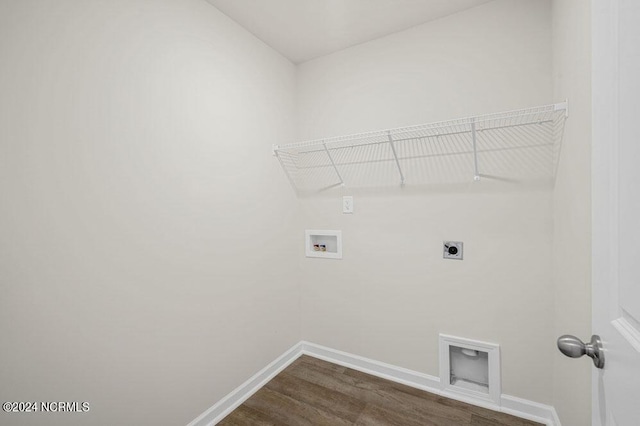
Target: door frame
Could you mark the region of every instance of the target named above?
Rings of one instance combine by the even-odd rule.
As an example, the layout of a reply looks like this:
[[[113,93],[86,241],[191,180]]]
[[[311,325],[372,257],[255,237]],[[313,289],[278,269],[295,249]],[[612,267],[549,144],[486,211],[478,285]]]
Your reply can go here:
[[[618,17],[617,2],[593,0],[591,4],[592,24],[591,32],[592,38],[592,205],[592,326],[594,333],[598,333],[599,324],[609,320],[603,317],[603,310],[596,306],[596,301],[606,301],[610,310],[615,306],[604,282],[618,284],[614,276],[616,269],[617,247],[615,239],[618,198],[616,181],[617,177],[618,147]],[[604,370],[592,369],[592,426],[606,424],[606,408],[601,406],[600,389]]]

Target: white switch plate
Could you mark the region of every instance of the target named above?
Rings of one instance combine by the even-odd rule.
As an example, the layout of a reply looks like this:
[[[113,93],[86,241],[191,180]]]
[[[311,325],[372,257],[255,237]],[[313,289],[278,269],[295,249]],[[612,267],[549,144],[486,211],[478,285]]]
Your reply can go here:
[[[354,209],[353,200],[353,196],[343,196],[343,214],[353,214]]]

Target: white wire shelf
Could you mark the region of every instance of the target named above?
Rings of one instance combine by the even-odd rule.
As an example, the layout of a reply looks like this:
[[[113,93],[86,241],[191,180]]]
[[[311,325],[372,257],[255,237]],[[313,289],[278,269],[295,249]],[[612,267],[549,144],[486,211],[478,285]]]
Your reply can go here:
[[[411,184],[452,183],[489,178],[513,180],[543,179],[554,180],[565,121],[568,115],[568,102],[420,125],[273,146],[273,151],[296,191],[316,191],[342,185],[352,187],[370,187]]]

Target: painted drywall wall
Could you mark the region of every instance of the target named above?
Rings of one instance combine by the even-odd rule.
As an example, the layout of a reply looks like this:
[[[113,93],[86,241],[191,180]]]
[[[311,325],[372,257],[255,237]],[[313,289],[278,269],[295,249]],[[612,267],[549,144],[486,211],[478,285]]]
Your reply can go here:
[[[591,151],[591,24],[591,13],[590,2],[575,0],[553,0],[553,22],[553,59],[554,93],[556,97],[570,99],[570,118],[566,124],[553,200],[554,208],[554,256],[553,271],[555,286],[555,335],[573,334],[587,341],[591,335]],[[590,359],[571,360],[556,351],[553,361],[554,402],[563,426],[579,426],[591,424],[591,370],[593,366]]]
[[[302,228],[343,230],[344,260],[305,259],[300,248],[303,325],[303,337],[309,341],[438,376],[438,332],[501,344],[503,393],[552,404],[550,363],[554,352],[551,264],[552,235],[551,186],[517,181],[507,182],[488,179],[473,183],[470,169],[468,183],[417,188],[370,189],[358,191],[347,188],[301,198]],[[554,102],[551,79],[551,2],[498,0],[482,6],[299,65],[298,78],[298,138],[310,139],[400,126],[540,105]],[[442,260],[442,240],[464,241],[464,261]],[[355,195],[355,214],[341,214],[341,195]],[[301,245],[304,229],[297,230]]]
[[[0,4],[0,240],[0,401],[89,401],[91,411],[81,414],[0,414],[0,424],[43,425],[185,425],[300,339],[296,270],[290,266],[297,246],[290,224],[296,202],[285,177],[270,155],[271,144],[292,138],[294,66],[202,0],[3,0]]]

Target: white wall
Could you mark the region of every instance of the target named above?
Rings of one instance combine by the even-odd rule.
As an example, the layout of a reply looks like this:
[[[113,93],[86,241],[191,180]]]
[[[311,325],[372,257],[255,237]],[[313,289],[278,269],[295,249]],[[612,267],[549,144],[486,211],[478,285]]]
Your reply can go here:
[[[589,81],[588,6],[576,0],[540,1],[500,0],[303,64],[296,68],[202,0],[144,0],[84,1],[2,0],[0,4],[0,273],[0,331],[3,337],[0,368],[0,400],[89,400],[92,410],[84,415],[2,417],[0,423],[41,424],[185,424],[301,338],[435,375],[438,371],[437,333],[443,332],[502,344],[504,393],[556,405],[565,426],[589,424],[588,364],[562,358],[555,349],[555,337],[561,333],[589,334],[589,266],[588,125]],[[339,190],[296,201],[281,170],[268,154],[271,143],[386,128],[561,101],[572,99],[557,185],[488,181],[450,186],[359,191]],[[345,257],[342,261],[302,258],[303,228],[343,229]],[[445,238],[465,241],[465,261],[442,261],[440,244]],[[340,214],[340,195],[356,195],[354,216]]]
[[[300,339],[296,270],[290,263],[297,247],[294,229],[289,226],[296,203],[284,175],[270,155],[271,144],[293,138],[294,66],[202,0],[1,0],[0,5],[0,209],[0,401],[90,401],[91,412],[79,415],[0,415],[0,424],[184,425]]]
[[[573,334],[587,341],[591,335],[591,122],[591,13],[590,2],[575,0],[553,0],[553,69],[555,98],[570,98],[570,117],[567,121],[553,199],[554,209],[554,258],[553,271],[555,286],[555,335]],[[593,365],[590,359],[571,360],[557,351],[554,355],[553,381],[554,399],[563,426],[579,426],[591,424],[591,372]]]
[[[551,273],[552,225],[552,194],[549,186],[487,180],[452,186],[359,191],[341,190],[301,199],[302,224],[296,235],[302,240],[303,229],[343,229],[344,259],[340,261],[301,258],[303,333],[304,339],[434,375],[438,374],[438,332],[499,343],[502,348],[503,393],[552,404],[551,366],[555,342],[553,324],[554,296]],[[298,79],[298,139],[304,139],[365,131],[533,106],[554,102],[551,77],[551,2],[500,0],[299,65]],[[465,261],[443,261],[441,241],[448,239],[465,242]],[[341,215],[342,194],[355,194],[355,215]]]

